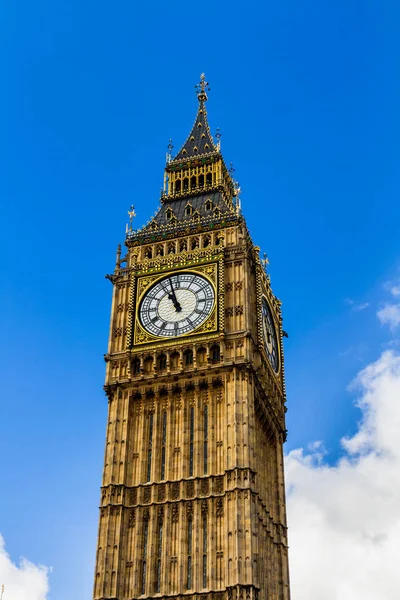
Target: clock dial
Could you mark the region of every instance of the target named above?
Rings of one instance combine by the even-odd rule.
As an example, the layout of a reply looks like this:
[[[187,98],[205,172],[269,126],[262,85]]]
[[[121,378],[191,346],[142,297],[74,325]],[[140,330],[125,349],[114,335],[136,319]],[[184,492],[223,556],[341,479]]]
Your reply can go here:
[[[267,301],[264,296],[262,299],[262,314],[263,336],[265,348],[269,360],[274,371],[278,373],[279,367],[279,358],[277,338],[273,318]]]
[[[214,289],[210,282],[204,277],[195,273],[187,273],[183,272],[169,275],[158,281],[145,293],[139,308],[139,317],[141,324],[147,332],[159,337],[174,337],[186,334],[198,328],[207,318],[211,314],[215,301]]]

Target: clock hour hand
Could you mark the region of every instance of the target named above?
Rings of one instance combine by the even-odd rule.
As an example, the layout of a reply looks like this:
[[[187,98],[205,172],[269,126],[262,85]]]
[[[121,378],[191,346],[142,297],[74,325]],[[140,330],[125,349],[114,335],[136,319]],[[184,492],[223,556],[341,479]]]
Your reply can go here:
[[[182,309],[182,308],[176,297],[175,291],[174,291],[171,279],[169,277],[169,281],[171,288],[171,294],[168,295],[168,298],[171,299],[174,305],[176,312],[180,312]]]

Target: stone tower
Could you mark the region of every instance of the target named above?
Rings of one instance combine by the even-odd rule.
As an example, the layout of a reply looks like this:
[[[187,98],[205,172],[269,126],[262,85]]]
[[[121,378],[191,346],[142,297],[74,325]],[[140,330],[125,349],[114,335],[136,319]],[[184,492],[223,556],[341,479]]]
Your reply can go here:
[[[153,597],[206,600],[289,600],[288,554],[282,445],[285,440],[285,395],[280,302],[272,291],[265,261],[260,261],[258,248],[253,244],[240,209],[239,190],[223,160],[218,143],[211,136],[206,115],[207,85],[203,75],[197,90],[199,106],[190,135],[174,159],[168,154],[160,209],[147,225],[137,231],[128,226],[123,259],[119,247],[114,274],[108,276],[114,286],[105,388],[109,403],[94,589],[95,600],[127,600]]]

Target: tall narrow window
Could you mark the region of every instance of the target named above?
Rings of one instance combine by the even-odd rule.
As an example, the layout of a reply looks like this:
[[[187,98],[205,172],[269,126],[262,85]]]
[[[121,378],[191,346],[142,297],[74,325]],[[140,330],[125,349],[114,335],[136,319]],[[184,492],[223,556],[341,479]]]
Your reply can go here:
[[[190,430],[189,451],[189,476],[193,476],[193,465],[194,443],[194,407],[190,407]]]
[[[205,476],[207,474],[208,466],[208,407],[206,404],[204,407],[204,432],[203,451],[204,473]]]
[[[156,582],[155,589],[156,593],[160,593],[161,583],[161,570],[162,548],[163,524],[162,518],[160,516],[158,524],[157,556],[156,575]]]
[[[163,412],[162,433],[162,439],[161,460],[161,480],[165,480],[165,471],[166,449],[166,443],[167,421],[167,415],[166,411]]]
[[[146,481],[149,482],[151,478],[151,472],[152,452],[153,430],[153,413],[150,413],[149,418],[149,439],[148,446],[147,467],[147,477]]]
[[[192,524],[193,525],[192,517],[189,517],[188,522],[188,537],[187,548],[188,552],[187,575],[187,588],[189,591],[192,587],[192,550],[193,542],[192,538],[193,530]]]
[[[141,595],[145,595],[146,585],[146,579],[147,557],[148,534],[148,520],[144,521],[143,540],[143,547],[142,562],[141,585]]]
[[[203,588],[207,588],[207,514],[203,512]]]

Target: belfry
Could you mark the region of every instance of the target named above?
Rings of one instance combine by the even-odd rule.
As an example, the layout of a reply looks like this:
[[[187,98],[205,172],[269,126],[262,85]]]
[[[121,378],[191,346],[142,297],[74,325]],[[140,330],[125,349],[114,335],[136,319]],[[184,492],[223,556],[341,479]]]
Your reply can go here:
[[[286,436],[281,304],[272,291],[265,261],[259,259],[259,248],[253,244],[240,207],[240,190],[209,130],[206,108],[208,85],[203,74],[197,87],[198,111],[189,137],[174,158],[168,153],[160,209],[144,228],[133,230],[132,224],[127,228],[124,257],[119,247],[114,273],[108,276],[113,285],[113,293],[105,388],[109,403],[94,588],[94,600],[129,600],[140,598],[227,600],[290,600],[283,458],[283,446]]]

